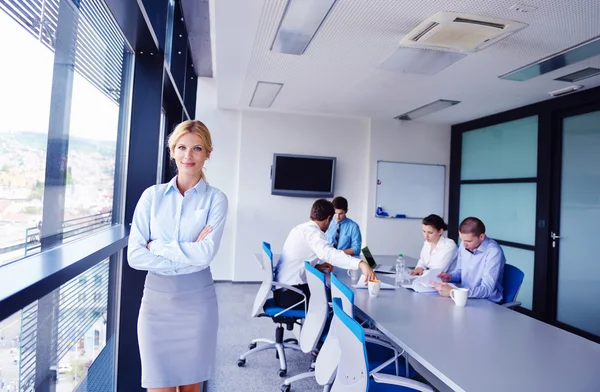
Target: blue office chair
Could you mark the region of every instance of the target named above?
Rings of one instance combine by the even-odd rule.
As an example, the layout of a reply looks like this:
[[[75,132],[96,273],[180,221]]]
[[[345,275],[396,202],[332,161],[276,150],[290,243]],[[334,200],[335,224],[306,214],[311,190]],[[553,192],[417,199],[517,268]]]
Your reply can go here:
[[[394,366],[389,366],[381,372],[402,376],[415,377],[416,373],[412,367],[408,363],[407,357],[404,358],[405,362],[405,366],[400,369],[398,360],[404,352],[402,349],[398,349],[394,344],[387,336],[376,329],[364,328],[366,337],[367,347],[371,367],[377,366],[393,357],[396,358],[394,362]],[[335,273],[331,273],[331,285],[332,297],[340,297],[344,311],[351,317],[356,318],[354,312],[354,291],[340,280]]]
[[[300,334],[299,340],[299,344],[303,352],[318,358],[321,352],[317,349],[325,333],[327,335],[327,325],[329,318],[330,310],[327,295],[327,288],[325,275],[305,261],[306,277],[310,292],[310,297],[308,309]],[[312,370],[307,372],[296,375],[286,379],[281,387],[281,392],[290,392],[292,383],[302,379],[315,377],[315,371]]]
[[[516,301],[520,288],[524,279],[524,273],[518,268],[514,266],[506,263],[503,272],[503,279],[502,283],[503,289],[503,299],[501,305],[508,308],[513,308],[521,305],[521,302]]]
[[[341,349],[340,358],[336,377],[330,392],[374,392],[411,391],[434,392],[430,386],[407,378],[386,374],[378,373],[379,368],[369,371],[364,328],[357,321],[344,312],[341,298],[334,297],[332,301],[334,313],[334,322]]]
[[[273,253],[269,243],[263,242],[262,246],[264,253],[262,260],[257,259],[260,267],[263,273],[263,281],[256,295],[252,312],[252,317],[270,317],[277,325],[274,341],[269,339],[261,338],[253,339],[249,346],[249,350],[241,355],[237,363],[239,367],[243,367],[246,363],[246,358],[251,355],[269,349],[275,349],[280,363],[279,376],[284,378],[287,374],[287,364],[285,354],[285,349],[301,350],[296,339],[284,339],[284,324],[288,331],[292,331],[295,325],[301,325],[300,320],[304,319],[306,314],[306,297],[302,291],[292,286],[277,282],[274,280]],[[281,288],[285,288],[301,294],[304,299],[288,308],[283,308],[276,305],[274,299],[271,297],[272,291]],[[304,310],[299,310],[291,309],[301,304],[304,304]],[[258,343],[265,343],[267,344],[258,346]]]

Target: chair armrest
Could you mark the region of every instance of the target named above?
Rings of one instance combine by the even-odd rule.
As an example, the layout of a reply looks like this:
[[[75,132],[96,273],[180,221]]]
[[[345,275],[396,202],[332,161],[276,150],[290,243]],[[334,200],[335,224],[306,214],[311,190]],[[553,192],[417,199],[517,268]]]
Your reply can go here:
[[[510,302],[506,303],[500,305],[507,308],[511,308],[511,309],[521,305],[522,303],[518,301],[512,301],[514,302]]]
[[[287,308],[283,311],[274,316],[278,316],[286,311],[290,310],[296,306],[302,303],[304,303],[304,311],[307,312],[307,306],[306,295],[299,289],[290,285],[278,282],[272,282],[273,286],[287,289],[302,295],[303,299],[297,303]]]
[[[396,385],[406,387],[415,390],[425,392],[435,392],[430,386],[420,382],[410,379],[402,377],[391,375],[379,373],[375,373],[371,375],[375,381],[375,382],[385,384],[392,385]]]
[[[396,356],[397,357],[405,353],[403,349],[399,349],[394,345],[389,342],[376,338],[365,337],[365,342],[371,343],[379,346],[387,348],[394,351]]]
[[[285,288],[285,289],[293,291],[301,295],[306,299],[306,297],[304,293],[299,289],[290,285],[278,282],[272,282],[272,285],[276,287]]]

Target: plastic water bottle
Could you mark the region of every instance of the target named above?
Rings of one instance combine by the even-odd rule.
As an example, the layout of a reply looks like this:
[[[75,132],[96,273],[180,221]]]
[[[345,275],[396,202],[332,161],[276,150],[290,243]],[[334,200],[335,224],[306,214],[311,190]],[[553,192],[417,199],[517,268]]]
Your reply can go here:
[[[396,285],[403,284],[405,279],[406,268],[405,261],[402,254],[399,254],[397,259],[396,260]]]

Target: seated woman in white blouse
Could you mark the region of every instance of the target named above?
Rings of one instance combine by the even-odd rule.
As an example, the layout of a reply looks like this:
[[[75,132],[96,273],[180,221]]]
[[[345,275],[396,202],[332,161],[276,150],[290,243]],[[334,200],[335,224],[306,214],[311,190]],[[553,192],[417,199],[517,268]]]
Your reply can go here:
[[[425,242],[421,251],[419,260],[416,267],[409,273],[412,275],[422,275],[425,269],[440,269],[445,273],[456,260],[458,252],[456,244],[453,240],[443,236],[443,232],[447,230],[447,226],[443,219],[437,215],[433,214],[424,218],[422,222],[422,229]]]

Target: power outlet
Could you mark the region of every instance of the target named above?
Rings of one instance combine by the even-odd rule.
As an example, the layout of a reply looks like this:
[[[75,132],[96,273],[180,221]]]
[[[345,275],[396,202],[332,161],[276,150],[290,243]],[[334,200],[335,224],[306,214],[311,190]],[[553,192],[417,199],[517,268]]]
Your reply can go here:
[[[537,8],[538,7],[524,5],[522,4],[515,4],[509,8],[509,10],[521,13],[527,13],[535,11]]]

